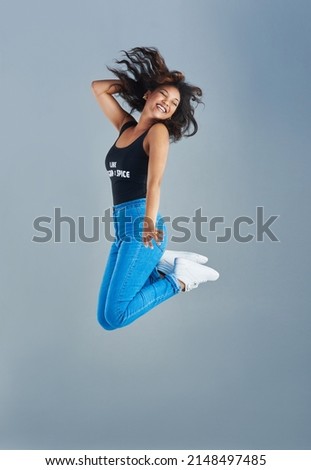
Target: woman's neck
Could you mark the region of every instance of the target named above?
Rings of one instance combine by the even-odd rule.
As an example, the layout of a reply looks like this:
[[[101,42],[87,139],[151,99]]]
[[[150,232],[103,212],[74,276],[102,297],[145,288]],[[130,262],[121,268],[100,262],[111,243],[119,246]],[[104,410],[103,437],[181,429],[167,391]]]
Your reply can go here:
[[[139,134],[149,129],[154,123],[154,119],[150,117],[146,116],[142,113],[135,127],[135,133]]]

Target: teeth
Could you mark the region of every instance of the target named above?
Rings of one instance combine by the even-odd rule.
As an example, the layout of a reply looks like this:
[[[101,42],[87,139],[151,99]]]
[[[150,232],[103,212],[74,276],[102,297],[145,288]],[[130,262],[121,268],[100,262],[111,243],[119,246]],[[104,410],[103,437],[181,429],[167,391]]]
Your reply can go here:
[[[166,109],[162,106],[161,105],[157,105],[158,109],[162,110],[161,111],[161,112],[166,113]]]

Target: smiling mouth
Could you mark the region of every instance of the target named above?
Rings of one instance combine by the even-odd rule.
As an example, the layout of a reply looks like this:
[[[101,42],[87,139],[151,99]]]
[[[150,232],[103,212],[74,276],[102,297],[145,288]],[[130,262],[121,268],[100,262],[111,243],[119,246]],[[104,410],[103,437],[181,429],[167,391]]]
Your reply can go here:
[[[157,109],[161,111],[159,112],[166,113],[167,112],[165,108],[161,105],[157,104]]]

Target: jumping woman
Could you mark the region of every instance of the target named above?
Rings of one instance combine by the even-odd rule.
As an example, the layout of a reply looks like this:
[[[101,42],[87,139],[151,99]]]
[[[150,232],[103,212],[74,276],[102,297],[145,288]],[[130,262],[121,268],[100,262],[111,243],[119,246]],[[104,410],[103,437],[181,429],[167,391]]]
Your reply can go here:
[[[106,67],[117,77],[116,79],[94,80],[91,85],[94,94],[103,112],[120,134],[106,156],[105,165],[111,181],[113,204],[113,218],[115,238],[112,244],[99,292],[97,316],[100,325],[107,330],[113,330],[130,324],[159,304],[181,292],[187,292],[197,287],[201,283],[218,279],[219,273],[205,264],[209,258],[193,252],[166,250],[168,240],[167,229],[159,211],[160,199],[160,187],[167,160],[170,141],[177,142],[182,136],[191,137],[199,130],[194,115],[193,103],[197,104],[201,102],[202,90],[186,82],[183,73],[168,69],[163,58],[156,48],[137,47],[124,52],[124,59],[116,61],[118,68]],[[131,107],[131,113],[122,108],[113,95],[119,95]],[[132,114],[136,109],[141,115],[137,122]]]

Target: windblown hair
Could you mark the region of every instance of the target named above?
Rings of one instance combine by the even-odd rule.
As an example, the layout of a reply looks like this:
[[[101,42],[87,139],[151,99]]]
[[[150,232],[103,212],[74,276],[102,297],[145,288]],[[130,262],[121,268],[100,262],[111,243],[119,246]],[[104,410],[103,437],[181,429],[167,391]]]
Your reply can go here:
[[[174,86],[179,90],[181,99],[179,104],[176,110],[170,119],[164,120],[155,120],[155,122],[161,122],[165,124],[169,132],[170,138],[175,142],[181,139],[183,136],[188,137],[193,136],[198,131],[198,124],[194,117],[194,112],[197,105],[203,101],[199,98],[203,95],[201,89],[186,82],[184,74],[180,71],[168,69],[163,58],[155,47],[136,47],[128,51],[122,50],[126,58],[114,61],[119,65],[125,66],[125,70],[121,68],[117,68],[107,67],[121,82],[119,94],[127,103],[131,108],[131,113],[135,110],[141,112],[145,105],[144,95],[148,90],[152,91],[162,85],[169,85]]]

